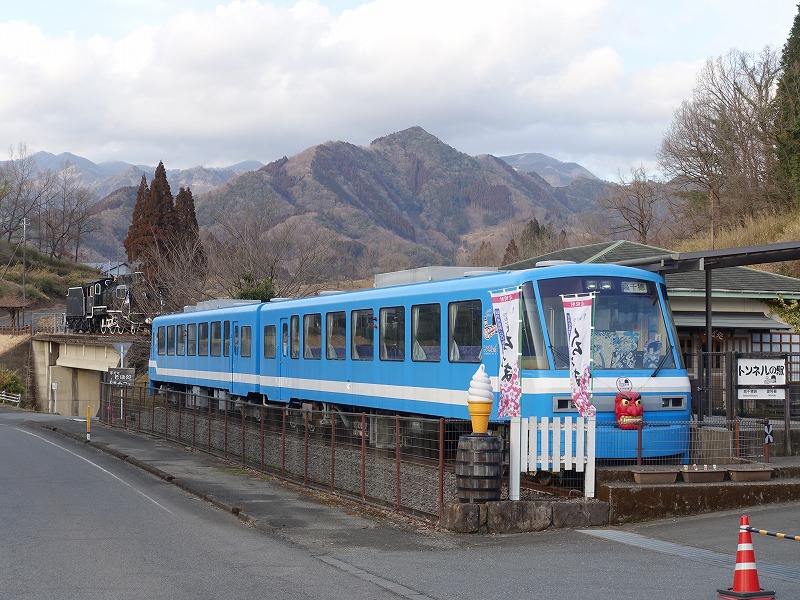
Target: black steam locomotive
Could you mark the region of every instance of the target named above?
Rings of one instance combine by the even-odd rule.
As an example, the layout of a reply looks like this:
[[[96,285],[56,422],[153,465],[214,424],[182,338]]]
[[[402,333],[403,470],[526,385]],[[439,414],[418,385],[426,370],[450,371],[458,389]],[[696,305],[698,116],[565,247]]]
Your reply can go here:
[[[66,308],[66,326],[68,331],[74,333],[100,333],[105,334],[144,333],[150,329],[144,314],[136,311],[134,307],[135,301],[131,290],[137,274],[103,278],[79,287],[68,288]]]

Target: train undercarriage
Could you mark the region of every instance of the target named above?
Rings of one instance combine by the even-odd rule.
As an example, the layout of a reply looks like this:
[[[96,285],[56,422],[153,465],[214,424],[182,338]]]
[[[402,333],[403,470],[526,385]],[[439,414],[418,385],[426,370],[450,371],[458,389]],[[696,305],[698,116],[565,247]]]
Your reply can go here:
[[[437,457],[441,447],[448,456],[455,455],[459,436],[473,432],[470,421],[459,419],[443,419],[422,415],[394,412],[294,398],[287,403],[273,402],[261,395],[251,395],[245,398],[233,395],[224,390],[193,386],[189,387],[161,385],[156,389],[156,393],[165,395],[171,404],[188,409],[207,410],[219,413],[227,411],[229,416],[257,422],[264,421],[293,432],[328,438],[335,434],[337,441],[362,444],[362,439],[369,447],[377,449],[400,449],[404,452],[427,457]],[[506,439],[507,433],[505,424],[492,424],[495,429],[489,433]]]

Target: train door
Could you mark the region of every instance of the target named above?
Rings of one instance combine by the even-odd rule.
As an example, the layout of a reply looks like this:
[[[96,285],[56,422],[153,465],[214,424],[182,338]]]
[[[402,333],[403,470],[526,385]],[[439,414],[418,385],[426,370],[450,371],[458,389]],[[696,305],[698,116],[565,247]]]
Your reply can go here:
[[[237,374],[241,373],[240,362],[240,329],[238,321],[232,321],[231,324],[232,334],[230,356],[230,365],[231,389],[236,390]]]
[[[287,392],[288,382],[288,373],[290,354],[290,339],[289,320],[286,318],[280,318],[280,337],[278,363],[278,400],[282,402],[289,402],[291,395]]]

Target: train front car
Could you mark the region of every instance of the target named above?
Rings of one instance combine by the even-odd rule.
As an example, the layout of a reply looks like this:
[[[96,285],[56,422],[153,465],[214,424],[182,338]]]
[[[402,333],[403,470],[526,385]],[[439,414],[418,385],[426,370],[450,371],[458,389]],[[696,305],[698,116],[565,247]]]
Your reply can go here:
[[[597,421],[596,454],[599,459],[625,459],[667,457],[686,458],[689,444],[690,386],[680,351],[663,280],[657,275],[636,269],[609,265],[564,265],[533,270],[521,290],[521,342],[522,416],[576,416],[579,412],[573,400],[571,377],[575,369],[570,359],[576,348],[569,343],[564,298],[591,299],[591,342],[589,390]]]

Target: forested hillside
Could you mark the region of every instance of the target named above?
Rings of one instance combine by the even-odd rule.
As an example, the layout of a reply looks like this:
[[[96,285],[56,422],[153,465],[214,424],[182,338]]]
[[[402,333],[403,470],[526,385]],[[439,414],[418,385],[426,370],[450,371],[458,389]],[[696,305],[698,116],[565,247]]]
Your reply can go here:
[[[595,209],[595,200],[608,185],[598,180],[578,180],[563,188],[555,188],[534,173],[512,168],[508,163],[488,155],[473,157],[455,150],[418,126],[374,140],[367,148],[343,142],[327,142],[235,178],[195,200],[199,224],[220,235],[220,223],[235,214],[245,215],[254,210],[267,212],[273,225],[293,218],[310,230],[319,231],[352,253],[353,263],[342,268],[356,268],[359,256],[369,255],[383,260],[387,268],[404,268],[434,264],[453,264],[475,252],[481,241],[489,241],[502,253],[512,235],[532,219],[558,230],[571,230],[578,214]]]

